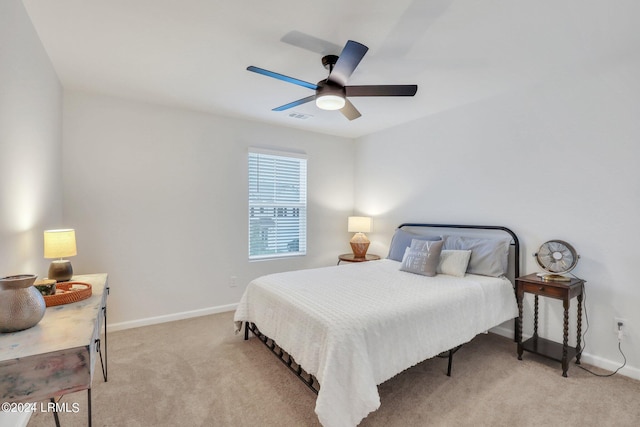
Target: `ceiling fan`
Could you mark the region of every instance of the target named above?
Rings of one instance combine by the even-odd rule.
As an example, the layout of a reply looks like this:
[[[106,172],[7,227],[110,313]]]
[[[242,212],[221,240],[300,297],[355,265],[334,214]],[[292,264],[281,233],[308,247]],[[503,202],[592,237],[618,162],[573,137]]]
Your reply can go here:
[[[362,115],[346,97],[381,96],[414,96],[417,91],[417,85],[378,85],[346,86],[347,81],[368,50],[367,46],[349,39],[339,56],[333,55],[327,55],[322,58],[322,64],[330,72],[326,79],[314,84],[254,66],[249,66],[246,70],[267,76],[315,90],[315,94],[272,109],[272,111],[283,111],[314,100],[318,107],[325,110],[339,110],[348,120],[354,120]]]

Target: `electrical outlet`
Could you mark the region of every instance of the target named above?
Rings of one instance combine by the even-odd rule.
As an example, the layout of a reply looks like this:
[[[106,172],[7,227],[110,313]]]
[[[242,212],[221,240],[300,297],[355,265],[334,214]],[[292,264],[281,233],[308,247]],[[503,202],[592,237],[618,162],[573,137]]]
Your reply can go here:
[[[231,276],[229,280],[229,287],[236,287],[237,285],[237,277],[235,276]]]
[[[615,334],[618,334],[620,328],[622,330],[622,335],[627,337],[628,333],[628,323],[627,319],[616,317],[614,317],[614,330]],[[622,326],[618,327],[621,322]]]

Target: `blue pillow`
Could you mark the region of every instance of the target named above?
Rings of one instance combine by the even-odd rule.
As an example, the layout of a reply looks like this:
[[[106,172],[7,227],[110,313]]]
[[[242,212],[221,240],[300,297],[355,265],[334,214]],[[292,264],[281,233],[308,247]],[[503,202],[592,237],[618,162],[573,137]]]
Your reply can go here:
[[[435,236],[421,235],[409,232],[399,228],[395,232],[390,245],[389,253],[387,258],[400,262],[402,261],[406,248],[410,247],[413,239],[429,241],[437,241],[442,240],[442,236]]]
[[[495,277],[499,277],[507,274],[508,268],[508,257],[511,238],[505,238],[496,239],[490,238],[480,238],[461,236],[448,235],[444,237],[444,250],[471,250],[471,255],[467,269],[468,273]]]

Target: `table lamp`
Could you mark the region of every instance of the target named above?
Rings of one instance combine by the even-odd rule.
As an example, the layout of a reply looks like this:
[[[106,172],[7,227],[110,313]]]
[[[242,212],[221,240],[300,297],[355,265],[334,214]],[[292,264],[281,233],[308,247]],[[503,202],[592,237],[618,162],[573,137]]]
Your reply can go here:
[[[70,280],[73,274],[73,270],[70,261],[62,259],[68,257],[77,255],[75,233],[75,229],[59,229],[57,230],[48,230],[44,231],[44,258],[51,259],[58,258],[51,262],[48,272],[48,279],[56,280],[58,282],[62,282]]]
[[[350,242],[355,258],[365,258],[370,242],[364,233],[371,231],[372,221],[370,217],[352,216],[348,218],[348,232],[353,232],[355,233]]]

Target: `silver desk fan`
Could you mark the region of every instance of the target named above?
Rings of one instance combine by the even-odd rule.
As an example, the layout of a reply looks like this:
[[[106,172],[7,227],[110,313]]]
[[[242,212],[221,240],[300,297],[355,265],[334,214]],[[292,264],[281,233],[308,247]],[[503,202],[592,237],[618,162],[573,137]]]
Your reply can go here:
[[[542,244],[537,252],[534,256],[539,266],[549,274],[542,275],[543,279],[549,281],[570,281],[570,277],[562,276],[567,273],[574,269],[577,264],[579,256],[574,248],[567,242],[560,240],[551,240]]]

